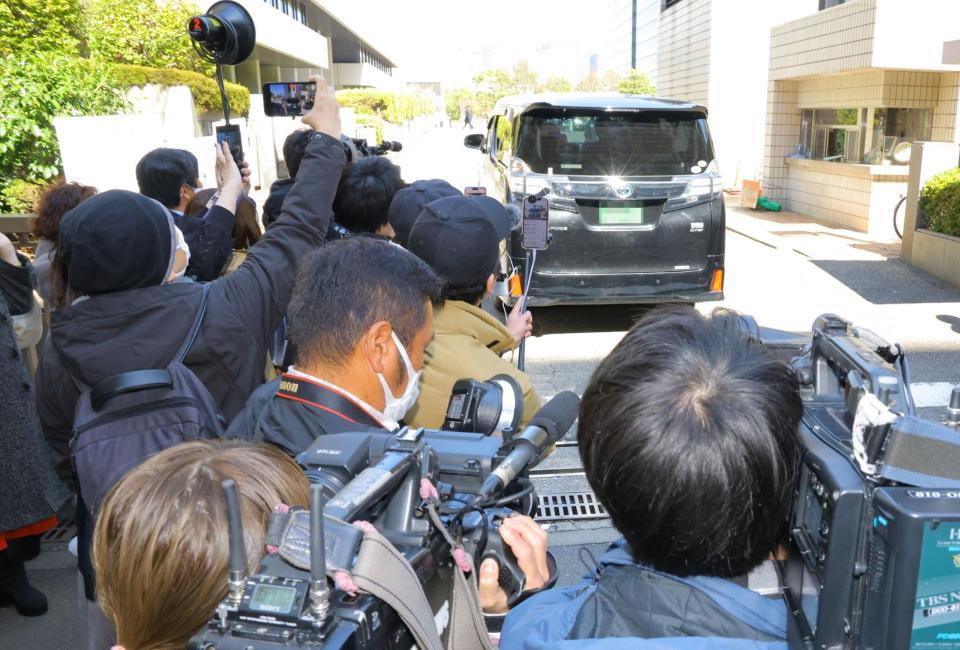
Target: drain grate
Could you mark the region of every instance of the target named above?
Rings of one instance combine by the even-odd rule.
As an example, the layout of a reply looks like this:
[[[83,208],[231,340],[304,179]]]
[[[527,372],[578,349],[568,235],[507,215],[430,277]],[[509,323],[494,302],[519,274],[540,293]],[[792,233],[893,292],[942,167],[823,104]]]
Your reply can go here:
[[[539,494],[539,508],[535,519],[539,522],[594,519],[606,518],[608,514],[602,504],[598,502],[593,492],[579,492],[577,493],[547,494]]]
[[[76,535],[75,521],[71,518],[63,518],[58,521],[57,526],[44,533],[41,538],[41,543],[68,543],[72,537]]]

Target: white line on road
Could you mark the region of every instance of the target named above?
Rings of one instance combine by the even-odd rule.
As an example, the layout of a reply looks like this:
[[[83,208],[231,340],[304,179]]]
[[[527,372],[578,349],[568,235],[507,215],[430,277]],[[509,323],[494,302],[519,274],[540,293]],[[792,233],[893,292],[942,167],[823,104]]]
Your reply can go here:
[[[916,408],[929,407],[944,407],[949,405],[950,397],[952,389],[959,384],[949,382],[911,382],[911,390]]]

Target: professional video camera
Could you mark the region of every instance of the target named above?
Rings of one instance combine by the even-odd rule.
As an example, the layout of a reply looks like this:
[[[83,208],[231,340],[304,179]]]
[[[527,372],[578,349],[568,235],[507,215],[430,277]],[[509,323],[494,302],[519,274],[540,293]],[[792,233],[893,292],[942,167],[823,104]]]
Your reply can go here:
[[[458,382],[448,410],[448,426],[455,427],[470,421],[487,431],[502,427],[503,437],[459,431],[404,429],[395,434],[349,433],[323,436],[297,458],[311,482],[311,511],[274,514],[267,541],[280,551],[264,557],[256,575],[244,577],[245,554],[237,500],[226,487],[231,533],[230,591],[207,628],[192,639],[188,647],[205,650],[286,647],[407,649],[420,642],[408,619],[397,611],[425,595],[431,634],[435,625],[438,640],[453,633],[451,619],[457,617],[456,572],[452,543],[461,544],[476,568],[487,556],[496,558],[501,568],[500,583],[514,601],[523,590],[524,575],[511,551],[499,540],[498,523],[515,510],[529,515],[537,505],[533,484],[521,474],[567,431],[577,416],[579,400],[574,393],[560,393],[544,406],[521,433],[510,428],[508,405],[492,398],[501,377],[487,382]],[[404,556],[415,573],[418,588],[396,596],[391,604],[366,592],[353,595],[338,581],[332,589],[326,576],[359,567],[358,550],[363,533],[351,523],[369,521]],[[422,496],[426,481],[435,488],[440,503]],[[557,577],[556,562],[550,555],[551,586]]]
[[[352,138],[342,134],[341,141],[343,143],[348,163],[369,156],[380,156],[392,152],[398,152],[402,150],[402,144],[397,141],[384,141],[378,145],[369,145],[366,139],[358,138]]]
[[[917,418],[910,389],[908,364],[901,347],[829,313],[814,321],[812,342],[790,363],[799,380],[805,408],[799,432],[802,456],[789,525],[791,540],[788,559],[778,563],[789,612],[788,641],[792,649],[932,649],[960,648],[960,436],[955,428]],[[960,390],[955,389],[951,402],[950,423],[960,422]]]

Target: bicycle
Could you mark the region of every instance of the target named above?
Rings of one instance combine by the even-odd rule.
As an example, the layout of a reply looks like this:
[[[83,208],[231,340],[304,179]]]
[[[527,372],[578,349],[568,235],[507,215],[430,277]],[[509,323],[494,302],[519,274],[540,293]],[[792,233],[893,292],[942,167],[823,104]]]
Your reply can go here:
[[[901,195],[898,200],[893,210],[893,227],[898,237],[901,239],[903,238],[903,232],[905,217],[905,211],[901,210],[901,209],[905,202],[907,197],[906,195]]]

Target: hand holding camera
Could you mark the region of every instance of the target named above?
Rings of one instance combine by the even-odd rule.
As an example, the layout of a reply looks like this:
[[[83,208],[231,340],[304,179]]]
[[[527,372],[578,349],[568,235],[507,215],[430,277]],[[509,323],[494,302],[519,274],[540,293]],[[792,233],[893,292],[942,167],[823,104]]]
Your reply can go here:
[[[220,189],[220,197],[218,203],[230,212],[234,211],[243,191],[244,177],[233,158],[228,143],[224,142],[215,145],[216,153],[216,175],[217,185]]]
[[[550,578],[550,573],[547,560],[547,532],[529,516],[515,515],[502,520],[499,527],[499,535],[513,553],[524,574],[524,590],[536,590],[544,586]],[[479,581],[479,593],[481,606],[486,613],[497,614],[505,613],[508,609],[509,596],[500,583],[501,568],[495,559],[487,558],[480,564]]]
[[[507,319],[506,326],[511,333],[513,337],[515,344],[519,345],[525,338],[530,336],[532,332],[532,325],[533,317],[531,312],[523,310],[523,299],[516,302]]]
[[[333,90],[322,76],[315,75],[310,78],[316,85],[316,97],[312,109],[301,120],[317,132],[324,133],[336,139],[340,139],[341,129],[341,124],[338,104]]]

